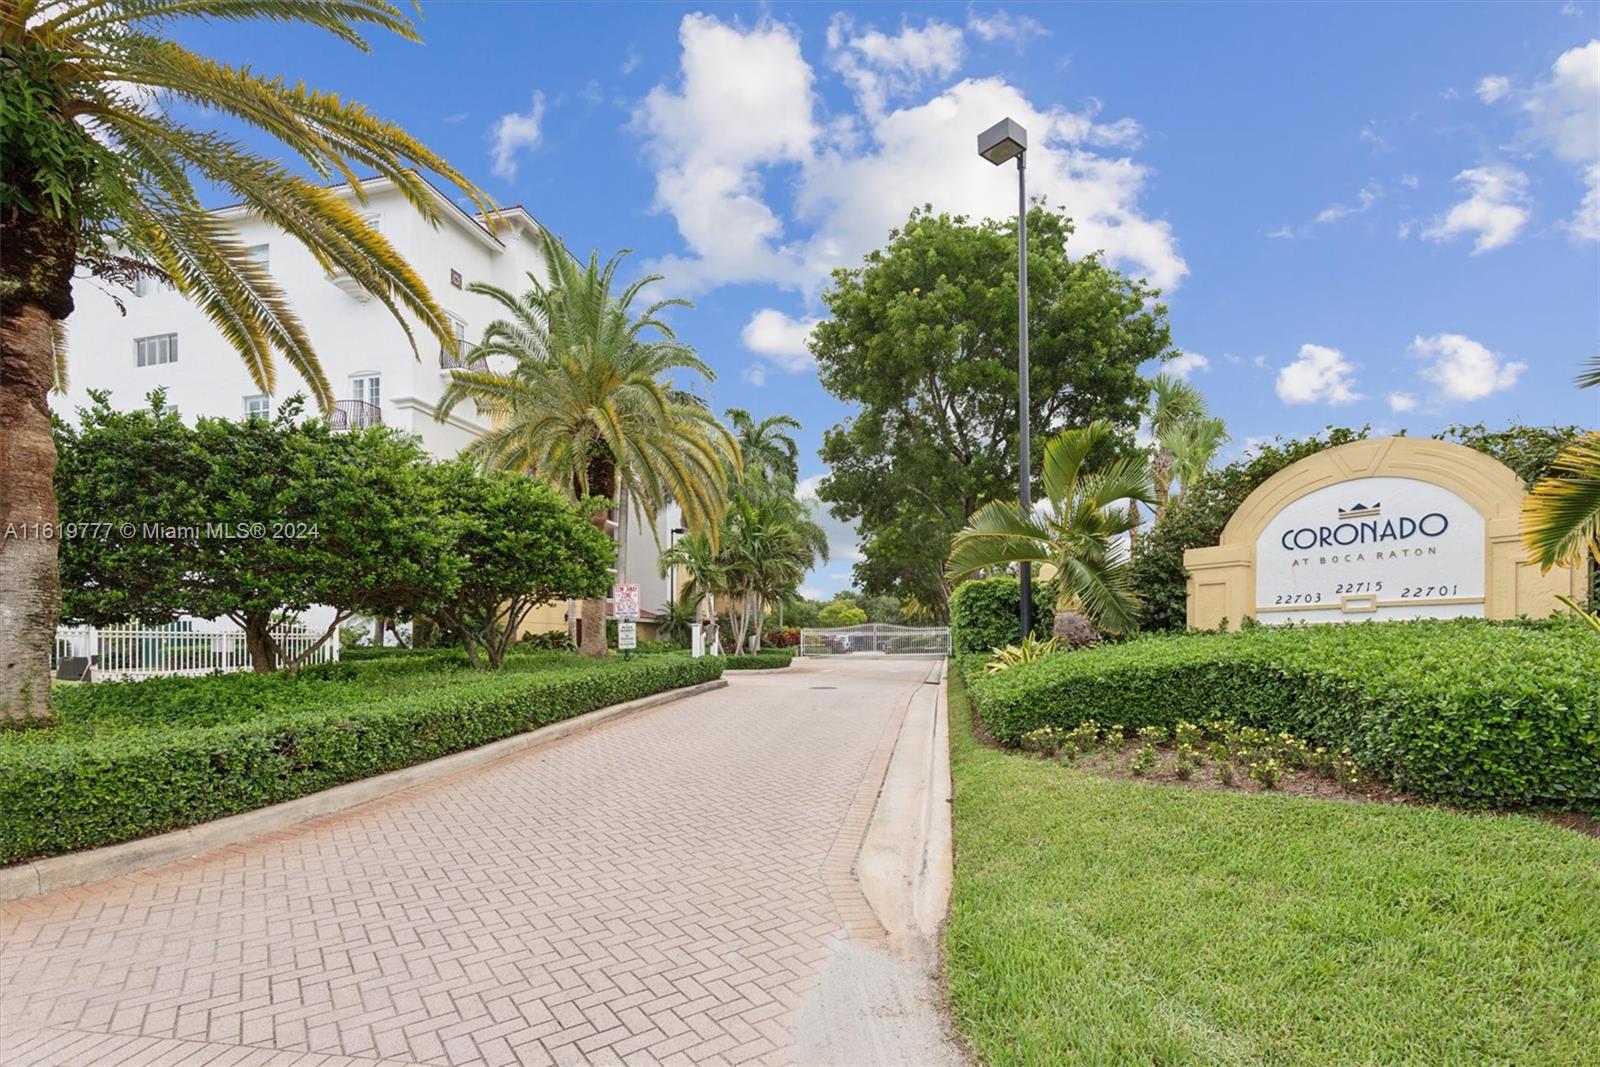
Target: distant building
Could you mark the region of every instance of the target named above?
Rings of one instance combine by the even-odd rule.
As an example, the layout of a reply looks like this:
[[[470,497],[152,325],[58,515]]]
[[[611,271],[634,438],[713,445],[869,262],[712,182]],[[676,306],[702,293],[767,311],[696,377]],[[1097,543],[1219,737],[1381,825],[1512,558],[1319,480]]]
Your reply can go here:
[[[418,437],[428,454],[451,458],[489,427],[469,403],[458,406],[442,423],[433,415],[453,367],[472,362],[471,342],[499,312],[494,301],[464,290],[472,282],[487,282],[516,292],[528,288],[528,275],[545,278],[539,223],[520,206],[500,210],[501,224],[493,229],[434,189],[440,220],[432,227],[385,177],[361,183],[368,203],[356,205],[422,277],[464,344],[453,358],[415,318],[410,319],[417,353],[388,309],[342,274],[326,272],[299,241],[238,205],[213,212],[234,226],[242,242],[272,273],[307,330],[338,403],[330,419],[336,427],[391,426]],[[287,396],[311,393],[304,379],[279,356],[276,390],[266,395],[254,384],[238,354],[197,307],[167,285],[142,279],[135,293],[81,277],[74,286],[75,310],[67,321],[70,345],[70,390],[51,402],[67,418],[89,402],[88,390],[109,390],[113,406],[126,411],[144,405],[151,389],[166,388],[166,402],[184,417],[271,415]],[[668,597],[667,581],[658,574],[656,540],[630,520],[622,531],[627,580],[640,584],[646,624]],[[565,626],[565,605],[537,610],[528,628],[542,630]],[[660,517],[660,542],[665,547],[678,516],[673,512]]]

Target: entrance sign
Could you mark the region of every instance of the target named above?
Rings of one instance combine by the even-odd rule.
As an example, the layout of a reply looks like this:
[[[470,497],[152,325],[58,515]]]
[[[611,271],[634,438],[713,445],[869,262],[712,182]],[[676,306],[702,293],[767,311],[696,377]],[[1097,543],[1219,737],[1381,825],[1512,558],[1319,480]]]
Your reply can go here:
[[[631,619],[620,619],[618,623],[618,649],[623,651],[636,649],[636,622]]]
[[[1480,617],[1484,614],[1485,540],[1483,517],[1463,498],[1442,486],[1411,478],[1378,477],[1351,480],[1313,491],[1289,504],[1268,523],[1256,540],[1255,615],[1260,622],[1309,622],[1342,621],[1351,614],[1380,619],[1468,616]]]
[[[1389,438],[1357,442],[1322,451],[1278,472],[1247,497],[1226,526],[1218,546],[1186,550],[1189,626],[1198,628],[1237,627],[1246,616],[1264,623],[1357,621],[1371,619],[1544,616],[1560,609],[1557,595],[1583,596],[1587,568],[1554,568],[1547,575],[1526,563],[1518,526],[1524,485],[1508,467],[1474,449],[1429,439]]]
[[[628,619],[638,620],[640,613],[639,597],[640,587],[638,583],[615,584],[612,591],[613,615],[617,620]]]

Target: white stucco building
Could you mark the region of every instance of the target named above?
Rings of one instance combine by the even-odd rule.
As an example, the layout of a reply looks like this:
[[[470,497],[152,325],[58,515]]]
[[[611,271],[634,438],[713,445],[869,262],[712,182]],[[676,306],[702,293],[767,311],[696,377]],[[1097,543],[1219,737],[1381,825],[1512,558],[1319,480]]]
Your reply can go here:
[[[344,277],[328,275],[300,242],[241,207],[226,207],[214,213],[234,225],[241,241],[266,264],[305,326],[338,403],[331,418],[335,426],[380,423],[417,436],[431,455],[451,458],[488,426],[470,404],[459,405],[443,423],[433,413],[448,381],[451,360],[431,333],[413,319],[416,353],[390,311]],[[113,407],[125,410],[143,406],[151,389],[166,388],[167,402],[185,418],[273,413],[286,397],[310,391],[301,376],[278,356],[276,389],[268,396],[253,382],[238,354],[198,308],[168,286],[144,282],[134,294],[91,278],[75,283],[75,310],[67,321],[70,350],[68,394],[51,398],[56,409],[68,418],[88,401],[88,389],[109,390]],[[471,343],[497,314],[499,305],[464,288],[476,281],[519,292],[529,287],[528,275],[545,278],[539,223],[521,206],[502,209],[494,230],[436,190],[439,221],[434,227],[411,206],[388,179],[364,181],[367,204],[357,206],[421,276],[461,337]],[[668,583],[658,573],[655,538],[630,520],[619,556],[626,561],[628,581],[641,583],[641,603],[649,611],[668,601]],[[543,611],[534,629],[561,626],[561,612]],[[661,516],[661,544],[668,544],[676,513]]]

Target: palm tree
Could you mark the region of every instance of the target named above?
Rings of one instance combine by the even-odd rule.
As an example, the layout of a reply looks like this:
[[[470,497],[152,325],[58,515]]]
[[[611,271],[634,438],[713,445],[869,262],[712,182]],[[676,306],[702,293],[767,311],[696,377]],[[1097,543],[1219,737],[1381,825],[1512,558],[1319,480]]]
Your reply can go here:
[[[757,422],[747,410],[729,407],[725,412],[739,441],[746,468],[762,470],[786,478],[790,484],[798,483],[798,446],[789,430],[798,431],[802,425],[790,415],[771,415]]]
[[[1152,469],[1157,522],[1164,514],[1167,506],[1170,486],[1176,474],[1177,458],[1170,446],[1169,438],[1187,423],[1205,418],[1207,413],[1204,397],[1197,388],[1182,379],[1163,372],[1152,380],[1151,432],[1157,444]]]
[[[689,531],[708,531],[713,538],[728,501],[729,470],[739,468],[739,444],[699,397],[674,385],[669,374],[684,369],[713,380],[713,371],[682,343],[659,314],[667,307],[689,305],[681,299],[661,300],[637,312],[632,308],[640,293],[661,276],[644,276],[613,295],[612,282],[626,250],[601,265],[593,253],[586,265],[576,261],[551,233],[543,233],[547,279],[529,275],[531,288],[522,295],[479,282],[467,288],[499,303],[507,316],[489,323],[474,354],[479,366],[454,370],[436,413],[441,420],[458,404],[469,400],[495,424],[465,450],[488,465],[528,471],[576,499],[603,497],[621,525],[631,517],[654,529],[656,516],[671,503],[680,507]],[[584,601],[581,649],[587,655],[605,656],[602,599]],[[511,366],[496,370],[495,357],[506,357]],[[597,524],[609,523],[604,509],[595,516]]]
[[[723,550],[730,587],[735,648],[743,650],[747,636],[753,632],[755,649],[759,650],[768,606],[794,593],[806,574],[819,561],[828,561],[827,534],[813,518],[808,507],[795,496],[792,482],[781,476],[771,478],[759,473],[748,474],[733,502],[723,529]]]
[[[688,579],[679,593],[677,603],[690,606],[696,613],[696,618],[704,617],[714,627],[718,618],[717,599],[728,591],[724,562],[717,551],[720,541],[715,543],[707,530],[680,537],[660,558],[659,565],[663,577],[672,566],[682,568]],[[716,635],[714,630],[707,644],[716,644]]]
[[[1169,482],[1166,488],[1170,496],[1170,485],[1175,482],[1179,487],[1175,502],[1181,503],[1190,487],[1195,484],[1209,467],[1220,446],[1229,440],[1224,420],[1219,417],[1200,416],[1183,420],[1168,430],[1159,440],[1159,454],[1168,457]]]
[[[1110,422],[1102,419],[1082,428],[1068,429],[1049,440],[1044,447],[1041,479],[1049,509],[1043,515],[1023,513],[1019,503],[995,501],[981,507],[954,539],[946,572],[953,583],[982,570],[1024,562],[1053,565],[1058,588],[1054,633],[1076,646],[1094,640],[1094,624],[1116,632],[1134,627],[1136,602],[1130,589],[1125,546],[1116,538],[1130,531],[1135,523],[1118,502],[1129,499],[1151,504],[1154,494],[1148,460],[1142,455],[1119,459],[1099,471],[1084,471],[1084,460],[1095,447],[1115,434]]]
[[[409,315],[453,351],[453,331],[424,283],[341,192],[292,173],[284,164],[208,127],[186,125],[157,103],[167,96],[247,124],[275,138],[320,179],[343,178],[358,201],[357,168],[387,178],[427,220],[437,222],[439,200],[415,168],[436,172],[487,212],[488,199],[454,169],[400,128],[339,97],[198,56],[168,35],[180,21],[267,19],[311,25],[366,51],[369,26],[418,40],[413,22],[386,0],[297,3],[286,0],[7,0],[0,4],[0,75],[4,117],[0,124],[0,440],[0,512],[13,522],[53,524],[58,516],[51,478],[56,464],[46,392],[65,383],[65,321],[73,310],[73,273],[127,286],[142,277],[167,281],[198,305],[240,355],[260,391],[274,391],[277,355],[286,359],[326,410],[333,393],[305,330],[269,273],[250,256],[226,222],[204,211],[194,180],[219,189],[303,243],[326,268],[342,270],[393,312],[416,348]],[[60,604],[54,539],[6,539],[0,550],[0,717],[49,714],[48,654]]]
[[[1523,504],[1521,519],[1522,538],[1529,553],[1529,563],[1546,572],[1558,564],[1578,567],[1587,553],[1591,567],[1600,567],[1600,432],[1588,431],[1563,449],[1552,463],[1548,473],[1533,485]],[[1576,381],[1580,387],[1600,386],[1600,356],[1596,356]],[[1587,617],[1591,625],[1600,631],[1600,605],[1592,605]],[[1569,608],[1583,615],[1583,608],[1571,597],[1560,598]]]

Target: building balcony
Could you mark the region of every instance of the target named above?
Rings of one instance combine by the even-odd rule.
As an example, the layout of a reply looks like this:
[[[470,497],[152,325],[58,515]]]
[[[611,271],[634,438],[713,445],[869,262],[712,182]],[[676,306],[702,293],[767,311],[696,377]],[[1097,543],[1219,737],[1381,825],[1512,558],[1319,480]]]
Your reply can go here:
[[[457,354],[453,354],[442,345],[439,354],[439,364],[442,372],[457,369],[468,369],[480,372],[489,370],[486,359],[476,355],[476,347],[464,342],[459,345]]]
[[[342,270],[336,268],[325,275],[326,279],[336,287],[361,303],[368,303],[371,299],[371,294],[364,288],[350,275]]]
[[[329,425],[333,430],[342,431],[382,425],[382,411],[380,405],[358,400],[339,400],[328,416]]]

